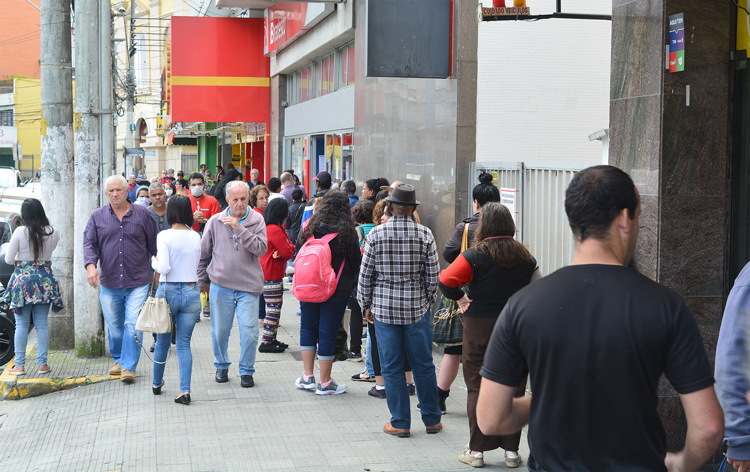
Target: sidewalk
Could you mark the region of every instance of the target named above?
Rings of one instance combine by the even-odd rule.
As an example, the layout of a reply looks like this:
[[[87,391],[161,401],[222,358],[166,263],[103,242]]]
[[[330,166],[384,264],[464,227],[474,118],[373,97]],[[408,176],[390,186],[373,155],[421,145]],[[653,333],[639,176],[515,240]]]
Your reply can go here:
[[[176,354],[172,348],[165,374],[165,385],[159,397],[150,392],[152,365],[143,352],[134,384],[128,385],[107,374],[111,359],[79,360],[68,351],[51,353],[49,363],[53,371],[45,377],[101,379],[96,383],[16,401],[0,401],[0,464],[13,471],[40,470],[83,471],[301,471],[468,471],[473,469],[457,460],[468,441],[468,421],[466,415],[466,392],[460,371],[447,402],[448,412],[443,418],[444,431],[427,436],[418,414],[416,397],[412,397],[412,437],[404,439],[383,434],[382,427],[390,418],[386,402],[366,395],[372,383],[350,381],[351,375],[363,369],[364,363],[335,362],[332,377],[350,388],[344,395],[320,396],[294,388],[294,380],[301,374],[298,305],[289,291],[285,293],[279,339],[291,346],[284,354],[257,354],[255,388],[241,389],[236,361],[239,349],[236,325],[230,338],[229,355],[235,361],[229,369],[230,383],[215,384],[209,320],[203,317],[193,335],[192,403],[185,407],[172,401],[179,392]],[[485,454],[486,470],[506,470],[502,449]],[[525,471],[528,448],[525,431],[521,441],[522,467],[514,470]],[[35,349],[31,349],[26,366],[35,366]],[[149,347],[153,341],[146,335],[144,344]],[[439,369],[440,356],[434,358]]]

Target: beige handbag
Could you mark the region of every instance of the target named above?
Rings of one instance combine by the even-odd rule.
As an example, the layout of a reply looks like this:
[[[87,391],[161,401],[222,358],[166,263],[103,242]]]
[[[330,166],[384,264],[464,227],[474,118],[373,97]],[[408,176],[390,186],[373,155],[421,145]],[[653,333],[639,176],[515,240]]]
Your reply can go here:
[[[138,316],[135,327],[137,331],[161,334],[172,332],[172,320],[170,308],[165,298],[158,298],[154,296],[154,280],[150,285],[149,295],[142,308]]]

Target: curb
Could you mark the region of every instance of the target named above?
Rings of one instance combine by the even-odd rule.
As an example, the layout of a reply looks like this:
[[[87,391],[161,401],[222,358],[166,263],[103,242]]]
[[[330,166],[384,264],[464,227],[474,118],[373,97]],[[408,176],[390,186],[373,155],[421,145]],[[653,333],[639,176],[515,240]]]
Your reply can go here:
[[[91,375],[83,377],[77,377],[61,378],[53,377],[41,378],[21,379],[14,375],[7,373],[13,364],[12,361],[8,363],[0,376],[0,397],[4,400],[18,400],[82,386],[106,381],[119,379],[119,376],[109,375]]]

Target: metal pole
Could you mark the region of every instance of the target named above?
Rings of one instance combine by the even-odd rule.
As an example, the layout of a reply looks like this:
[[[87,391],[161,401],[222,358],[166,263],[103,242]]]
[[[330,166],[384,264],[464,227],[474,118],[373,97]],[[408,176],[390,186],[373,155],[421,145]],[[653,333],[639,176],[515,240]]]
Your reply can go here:
[[[131,53],[135,45],[133,31],[134,27],[135,7],[136,3],[135,0],[130,0],[130,21],[129,26],[126,30],[126,37],[130,37],[126,55],[128,63],[127,85],[128,87],[127,116],[126,143],[126,147],[130,148],[134,148],[134,130],[133,132],[134,116],[135,86],[134,67],[134,58]],[[132,170],[128,164],[133,158],[125,158],[125,162],[126,168],[124,168],[126,179]]]
[[[60,233],[58,245],[52,256],[52,269],[59,284],[65,310],[49,314],[50,349],[71,349],[74,345],[74,331],[73,327],[74,297],[73,283],[74,238],[73,205],[60,205],[60,195],[66,195],[69,202],[74,198],[73,123],[73,92],[72,85],[70,0],[42,0],[40,18],[40,52],[42,124],[41,135],[42,202],[51,225]]]
[[[101,161],[100,177],[102,181],[112,174],[112,167],[114,155],[114,89],[113,85],[112,24],[113,19],[110,2],[99,2],[99,74],[100,78],[99,82],[102,114],[100,115],[101,147],[100,151]]]
[[[99,0],[77,0],[75,4],[76,10],[76,64],[75,155],[75,196],[74,217],[75,225],[74,292],[76,303],[75,330],[76,337],[75,346],[77,357],[96,357],[104,354],[103,330],[97,291],[88,284],[84,264],[82,243],[84,230],[92,211],[99,206],[100,178],[99,154],[101,149],[100,131],[100,116],[103,111],[100,91],[99,56],[98,50],[100,46],[99,9]]]

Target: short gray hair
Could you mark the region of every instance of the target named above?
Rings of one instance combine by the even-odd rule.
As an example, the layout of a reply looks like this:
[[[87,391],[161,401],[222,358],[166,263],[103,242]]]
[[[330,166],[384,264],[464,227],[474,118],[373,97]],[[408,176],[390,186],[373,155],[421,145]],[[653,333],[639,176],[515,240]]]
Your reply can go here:
[[[123,188],[128,188],[128,182],[123,176],[119,175],[111,175],[105,179],[104,185],[106,189],[109,184],[114,182],[116,181],[121,183]]]
[[[156,189],[160,189],[164,190],[164,189],[163,185],[159,182],[151,182],[150,186],[149,187],[149,194],[151,194],[151,190]]]
[[[240,187],[244,188],[245,192],[249,197],[250,190],[249,186],[243,181],[239,180],[233,180],[226,184],[225,191],[225,193],[228,198],[229,193],[232,189]]]
[[[345,180],[345,181],[341,183],[341,188],[349,194],[353,194],[352,195],[356,193],[356,183],[352,180]]]
[[[285,172],[280,175],[280,181],[283,183],[288,182],[293,180],[292,174],[288,172]]]

